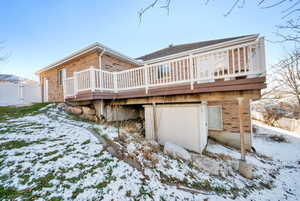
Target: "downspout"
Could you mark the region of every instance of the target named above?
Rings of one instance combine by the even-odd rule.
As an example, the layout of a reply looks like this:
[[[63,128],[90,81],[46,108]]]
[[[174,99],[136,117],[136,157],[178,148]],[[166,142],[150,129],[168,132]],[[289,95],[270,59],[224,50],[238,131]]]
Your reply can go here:
[[[101,117],[105,116],[106,119],[106,115],[103,114],[105,113],[107,114],[107,111],[105,112],[104,111],[106,108],[104,104],[104,100],[102,98],[100,105],[100,115]],[[102,68],[102,58],[101,60],[103,53],[104,55],[105,49],[106,48],[103,48],[101,53],[99,55],[98,60],[99,64],[98,65],[100,66],[98,66],[101,71]],[[101,74],[100,72],[100,76],[101,78]]]
[[[102,62],[101,64],[102,60],[101,58],[105,51],[105,49],[104,47],[102,51],[99,55],[98,59],[99,67],[98,65],[99,69],[102,69]]]

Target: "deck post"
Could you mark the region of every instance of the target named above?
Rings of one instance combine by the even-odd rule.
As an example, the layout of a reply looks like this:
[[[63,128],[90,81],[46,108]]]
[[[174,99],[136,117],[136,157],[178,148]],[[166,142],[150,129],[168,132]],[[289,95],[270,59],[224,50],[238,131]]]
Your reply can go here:
[[[145,86],[146,94],[148,94],[149,85],[148,80],[148,66],[149,65],[145,64],[144,71],[145,82]]]
[[[241,156],[241,160],[244,161],[246,160],[245,145],[245,138],[244,134],[245,136],[244,129],[244,98],[240,97],[239,99],[238,97],[239,116],[240,132],[240,140]]]
[[[74,94],[75,98],[78,92],[78,73],[76,72],[74,72]]]
[[[259,56],[260,60],[260,65],[258,69],[258,72],[256,73],[261,73],[261,72],[265,73],[266,69],[265,53],[265,48],[264,37],[261,37],[259,40],[259,46],[260,50],[259,52],[260,58]]]
[[[246,157],[245,142],[244,124],[244,107],[245,102],[244,98],[240,97],[239,99],[238,97],[239,111],[240,130],[241,152],[241,159],[239,162],[239,170],[240,174],[246,178],[251,179],[252,177],[252,171],[253,167],[252,164],[248,164],[246,161]]]
[[[153,120],[154,134],[155,141],[158,141],[158,135],[157,131],[158,133],[157,124],[157,115],[156,111],[157,113],[156,108],[156,103],[154,102],[152,103],[153,111]]]
[[[113,73],[113,78],[114,88],[114,92],[117,93],[118,92],[117,81],[117,74],[115,73]]]
[[[190,75],[191,89],[192,91],[194,88],[194,74],[193,71],[194,73],[193,68],[194,70],[193,65],[193,60],[192,55],[189,55],[189,61],[190,67],[189,65]]]
[[[95,70],[93,66],[91,66],[90,69],[89,73],[90,71],[90,87],[92,92],[96,91],[95,90],[96,85],[95,80]]]

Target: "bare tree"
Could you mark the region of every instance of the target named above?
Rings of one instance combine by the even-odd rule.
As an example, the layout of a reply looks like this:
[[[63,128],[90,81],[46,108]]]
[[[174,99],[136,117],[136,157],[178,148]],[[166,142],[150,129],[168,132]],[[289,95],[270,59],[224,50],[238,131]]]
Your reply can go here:
[[[287,58],[281,61],[276,65],[273,67],[275,72],[273,77],[272,82],[275,83],[274,88],[278,92],[282,91],[295,97],[297,101],[298,107],[299,109],[300,107],[300,52],[299,50],[295,50],[289,54]],[[299,110],[299,114],[300,116],[300,112]]]
[[[277,29],[277,35],[284,39],[281,41],[289,41],[300,42],[300,14],[299,16],[300,10],[300,0],[256,0],[257,7],[260,9],[271,9],[277,7],[282,8],[280,14],[283,22],[278,22]],[[155,7],[159,7],[167,10],[167,13],[169,13],[171,3],[175,0],[152,0],[147,6],[141,9],[138,13],[139,19],[141,24],[141,21],[144,14],[151,9]],[[246,4],[247,0],[231,0],[231,3],[229,4],[229,8],[225,11],[224,16],[225,17],[229,16],[234,10],[240,8],[244,8],[245,4]],[[205,5],[212,3],[216,3],[218,1],[207,0],[203,0]]]

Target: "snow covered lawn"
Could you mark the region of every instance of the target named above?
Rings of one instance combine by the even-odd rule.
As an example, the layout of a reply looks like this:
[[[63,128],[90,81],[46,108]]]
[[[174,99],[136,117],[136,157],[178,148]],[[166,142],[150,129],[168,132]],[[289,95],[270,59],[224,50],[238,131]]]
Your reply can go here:
[[[299,196],[299,183],[297,179],[300,175],[299,165],[300,145],[300,139],[290,135],[288,144],[270,141],[267,136],[261,135],[255,138],[256,149],[261,154],[273,156],[273,160],[261,155],[251,154],[248,158],[250,163],[255,165],[254,173],[255,177],[250,181],[242,177],[236,172],[236,167],[239,156],[238,151],[216,144],[209,144],[207,155],[202,156],[209,160],[213,160],[225,167],[230,167],[229,175],[225,177],[221,175],[212,175],[202,169],[197,168],[192,164],[176,159],[171,158],[159,151],[151,151],[145,152],[147,145],[133,137],[126,138],[132,143],[122,145],[127,147],[127,154],[136,156],[140,161],[147,162],[155,161],[152,168],[144,166],[143,171],[139,171],[126,163],[110,155],[88,129],[95,128],[102,134],[112,139],[117,136],[117,129],[113,127],[107,127],[88,122],[80,121],[67,114],[55,105],[51,104],[32,114],[6,120],[0,123],[0,200],[149,200],[202,200],[206,198],[210,200],[226,200],[230,199],[243,200],[297,200]],[[204,193],[193,193],[183,189],[178,189],[179,185],[199,190]],[[294,155],[294,157],[286,157],[286,155]],[[291,154],[276,154],[283,152]]]

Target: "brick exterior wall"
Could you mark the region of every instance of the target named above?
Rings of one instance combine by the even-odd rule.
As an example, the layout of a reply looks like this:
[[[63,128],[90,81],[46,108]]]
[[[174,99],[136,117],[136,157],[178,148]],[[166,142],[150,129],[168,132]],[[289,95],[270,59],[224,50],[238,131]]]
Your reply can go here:
[[[95,52],[90,53],[74,59],[47,71],[40,73],[40,82],[43,96],[44,95],[43,91],[44,87],[44,78],[48,79],[48,101],[53,102],[60,102],[64,101],[63,92],[63,86],[58,84],[58,71],[62,69],[66,69],[66,77],[72,77],[74,72],[77,72],[91,67],[92,66],[99,68],[99,57],[100,53],[95,51]],[[117,71],[131,68],[136,66],[104,54],[101,58],[101,62],[104,70],[113,71]]]
[[[101,59],[102,69],[107,71],[111,71],[111,72],[124,70],[132,68],[137,67],[137,66],[133,64],[129,64],[121,60],[108,55],[103,55]]]
[[[227,132],[238,133],[240,132],[239,123],[239,109],[238,102],[237,100],[234,100],[230,101],[212,101],[208,102],[208,106],[213,106],[217,105],[222,106],[222,113],[223,127],[223,131],[221,132]],[[245,132],[250,132],[251,125],[250,116],[250,103],[245,101],[244,106],[244,128]]]

